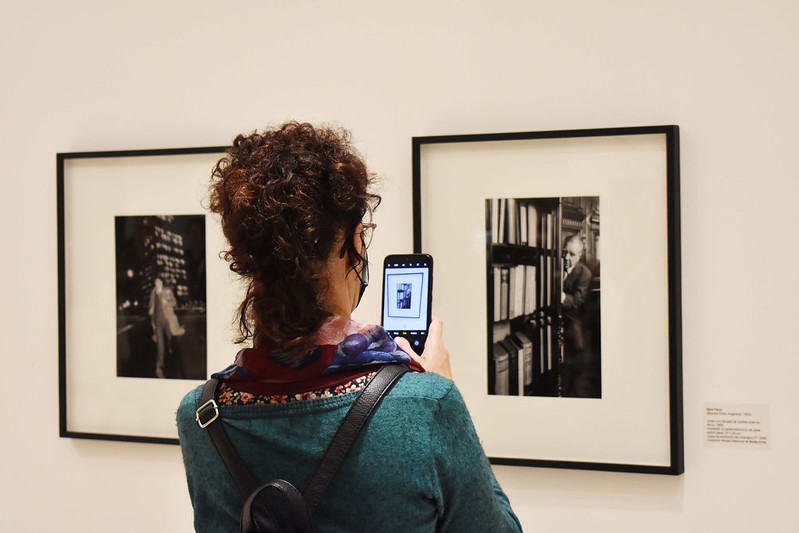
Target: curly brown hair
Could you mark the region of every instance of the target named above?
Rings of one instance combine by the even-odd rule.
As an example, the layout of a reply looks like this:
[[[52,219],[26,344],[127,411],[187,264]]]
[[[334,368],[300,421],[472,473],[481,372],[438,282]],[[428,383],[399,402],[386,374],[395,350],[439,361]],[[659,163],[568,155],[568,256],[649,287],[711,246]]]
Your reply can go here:
[[[325,268],[332,253],[348,254],[353,268],[358,268],[364,259],[352,242],[358,224],[379,205],[381,198],[368,190],[374,180],[346,130],[291,121],[275,128],[236,137],[226,156],[218,162],[213,171],[210,188],[210,210],[221,217],[222,230],[231,247],[222,254],[232,270],[248,281],[246,295],[238,310],[240,343],[263,333],[280,347],[291,347],[317,328],[329,314],[325,307]],[[345,236],[341,249],[334,250],[340,233]]]

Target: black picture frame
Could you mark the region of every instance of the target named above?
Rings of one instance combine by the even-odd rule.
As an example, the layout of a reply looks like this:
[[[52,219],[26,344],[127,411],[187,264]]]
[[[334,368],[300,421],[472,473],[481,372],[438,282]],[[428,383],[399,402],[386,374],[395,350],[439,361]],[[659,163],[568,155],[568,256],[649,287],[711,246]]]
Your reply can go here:
[[[202,204],[214,164],[225,154],[226,146],[56,153],[56,190],[57,198],[59,366],[59,435],[65,438],[169,444],[179,444],[173,415],[183,394],[207,379],[209,345],[205,332],[221,325],[207,326],[205,312],[211,304],[206,293],[192,296],[185,272],[193,251],[204,269],[193,277],[197,292],[206,290],[205,256],[213,259],[218,248],[218,223],[206,216]],[[129,257],[132,247],[120,240],[129,225],[150,226],[147,249],[153,248],[152,239],[158,240],[158,246],[172,245],[170,253],[149,254],[126,271],[132,278],[147,269],[149,287],[168,270],[179,285],[162,292],[176,297],[178,308],[185,302],[181,331],[169,334],[168,357],[175,357],[177,338],[181,338],[181,357],[196,362],[189,372],[170,369],[156,376],[133,366],[121,365],[121,336],[138,334],[138,342],[125,352],[126,359],[140,357],[147,343],[157,347],[156,334],[147,329],[147,297],[141,281],[140,296],[119,301],[125,289],[120,281],[121,256]],[[139,307],[137,317],[132,317],[131,300]],[[197,241],[190,246],[187,241],[195,236]]]
[[[431,254],[437,262],[436,312],[445,318],[454,375],[475,422],[490,461],[495,464],[675,475],[684,473],[682,372],[680,240],[679,129],[677,125],[412,137],[412,187],[414,252]],[[578,349],[569,345],[564,286],[571,264],[563,261],[568,236],[596,247],[594,259],[599,260],[600,204],[602,209],[602,286],[595,274],[596,292],[603,296],[595,314],[602,317],[597,351],[601,350],[601,387],[581,396],[563,385]],[[543,340],[530,342],[540,369],[558,368],[558,375],[535,393],[534,376],[527,382],[528,363],[520,342],[517,357],[510,359],[511,379],[519,379],[515,394],[505,388],[506,353],[513,357],[515,344],[503,341],[497,354],[498,335],[514,331],[514,320]],[[496,277],[498,266],[512,272],[517,265],[528,266],[520,280],[535,280],[531,290],[534,313],[526,303],[516,319],[513,312],[503,320],[505,286]],[[486,297],[467,306],[457,292],[465,285]],[[509,213],[521,213],[519,206],[525,206],[526,227]]]

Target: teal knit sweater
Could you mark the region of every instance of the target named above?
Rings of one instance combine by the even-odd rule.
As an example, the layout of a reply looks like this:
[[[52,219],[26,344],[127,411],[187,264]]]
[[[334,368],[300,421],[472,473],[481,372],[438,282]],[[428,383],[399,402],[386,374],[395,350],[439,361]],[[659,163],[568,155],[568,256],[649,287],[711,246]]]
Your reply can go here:
[[[313,517],[319,532],[491,532],[522,531],[519,522],[490,468],[460,393],[451,381],[429,373],[406,373],[390,390],[357,440]],[[279,404],[219,407],[227,434],[259,483],[276,478],[288,480],[304,492],[306,482],[357,393],[350,393],[337,396]],[[195,411],[200,406],[201,387],[184,396],[177,414],[178,429],[197,532],[238,533],[242,501],[209,438],[195,421]]]

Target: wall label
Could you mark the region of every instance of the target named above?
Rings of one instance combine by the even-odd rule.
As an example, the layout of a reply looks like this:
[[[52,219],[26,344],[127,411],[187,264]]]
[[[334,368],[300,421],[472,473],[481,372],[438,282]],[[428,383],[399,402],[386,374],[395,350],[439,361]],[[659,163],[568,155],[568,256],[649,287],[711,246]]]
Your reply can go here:
[[[704,408],[705,432],[705,445],[712,447],[770,449],[770,417],[768,405],[739,404],[706,404]]]

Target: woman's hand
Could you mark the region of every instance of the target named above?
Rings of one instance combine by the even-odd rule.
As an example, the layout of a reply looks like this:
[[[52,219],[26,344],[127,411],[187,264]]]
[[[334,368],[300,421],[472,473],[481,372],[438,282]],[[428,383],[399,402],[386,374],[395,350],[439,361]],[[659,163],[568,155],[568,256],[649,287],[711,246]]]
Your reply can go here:
[[[407,353],[412,359],[418,363],[428,372],[432,372],[448,379],[452,379],[451,370],[449,360],[449,353],[443,343],[443,324],[438,317],[433,316],[430,325],[424,351],[421,356],[415,353],[406,339],[402,338],[396,338],[395,340],[401,349]]]

